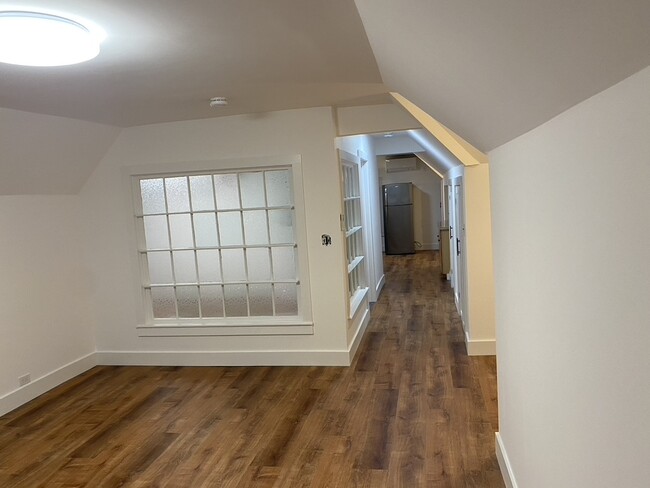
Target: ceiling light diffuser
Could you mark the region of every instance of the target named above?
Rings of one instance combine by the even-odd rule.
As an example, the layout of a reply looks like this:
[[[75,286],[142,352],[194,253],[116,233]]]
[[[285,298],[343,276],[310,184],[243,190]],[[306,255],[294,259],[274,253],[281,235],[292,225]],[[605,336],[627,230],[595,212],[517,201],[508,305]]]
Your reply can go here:
[[[97,56],[99,52],[99,40],[83,25],[75,21],[62,17],[43,13],[31,12],[7,11],[0,13],[0,62],[28,66],[61,66],[79,63],[89,60]]]

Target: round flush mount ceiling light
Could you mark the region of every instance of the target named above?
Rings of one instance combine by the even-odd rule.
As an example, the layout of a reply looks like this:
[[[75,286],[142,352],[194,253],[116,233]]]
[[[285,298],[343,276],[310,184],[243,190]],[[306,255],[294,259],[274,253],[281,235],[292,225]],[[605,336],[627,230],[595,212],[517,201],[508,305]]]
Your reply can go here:
[[[54,15],[34,12],[8,11],[0,12],[0,62],[28,66],[64,66],[83,62],[98,56],[100,38],[83,25],[73,20]]]

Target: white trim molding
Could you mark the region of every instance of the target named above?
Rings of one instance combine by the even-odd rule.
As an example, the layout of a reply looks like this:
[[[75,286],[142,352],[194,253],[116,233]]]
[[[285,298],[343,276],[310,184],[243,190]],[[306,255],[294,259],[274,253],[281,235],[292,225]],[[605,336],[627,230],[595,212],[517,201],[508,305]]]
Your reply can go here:
[[[0,397],[0,416],[4,415],[94,367],[99,365],[104,366],[349,366],[354,358],[370,320],[370,310],[366,309],[357,331],[347,350],[243,351],[99,351],[87,355],[63,366],[19,388]]]
[[[96,362],[95,353],[91,353],[67,364],[15,390],[8,393],[0,398],[0,416],[4,415],[9,412],[25,404],[50,390],[71,379],[96,366]]]
[[[468,356],[487,356],[496,355],[496,339],[470,339],[469,334],[465,331],[465,340],[467,352]]]
[[[266,351],[100,351],[96,353],[98,365],[143,366],[349,366],[349,351],[345,350],[268,350]]]
[[[495,432],[495,449],[498,462],[506,488],[518,488],[518,485],[515,479],[513,471],[502,439],[499,432]]]
[[[292,325],[234,326],[219,325],[211,326],[194,326],[190,325],[176,326],[155,325],[149,326],[138,326],[137,328],[139,337],[179,337],[202,336],[228,336],[269,335],[313,335],[313,324],[309,323],[296,323]]]

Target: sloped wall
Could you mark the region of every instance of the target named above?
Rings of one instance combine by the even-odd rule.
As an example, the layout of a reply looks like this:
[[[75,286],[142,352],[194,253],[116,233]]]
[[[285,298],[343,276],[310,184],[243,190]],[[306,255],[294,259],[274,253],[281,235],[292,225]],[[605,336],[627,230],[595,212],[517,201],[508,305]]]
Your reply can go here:
[[[0,108],[0,184],[0,195],[77,194],[117,136],[121,129],[115,127],[66,118]]]

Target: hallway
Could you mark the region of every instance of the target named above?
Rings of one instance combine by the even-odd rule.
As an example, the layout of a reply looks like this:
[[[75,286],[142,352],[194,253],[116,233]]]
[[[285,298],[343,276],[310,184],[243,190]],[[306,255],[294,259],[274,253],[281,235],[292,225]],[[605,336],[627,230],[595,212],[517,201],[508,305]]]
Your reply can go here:
[[[448,283],[440,279],[438,253],[422,252],[409,256],[385,257],[386,285],[352,367],[97,367],[0,419],[0,486],[15,487],[101,486],[238,487],[391,487],[460,487],[495,488],[503,486],[494,451],[494,432],[497,428],[496,367],[493,357],[466,357],[461,326]]]

